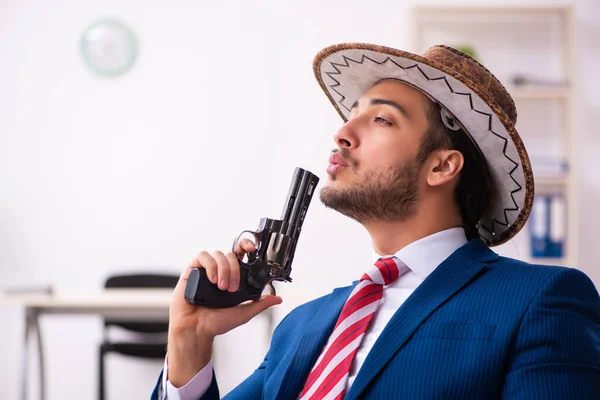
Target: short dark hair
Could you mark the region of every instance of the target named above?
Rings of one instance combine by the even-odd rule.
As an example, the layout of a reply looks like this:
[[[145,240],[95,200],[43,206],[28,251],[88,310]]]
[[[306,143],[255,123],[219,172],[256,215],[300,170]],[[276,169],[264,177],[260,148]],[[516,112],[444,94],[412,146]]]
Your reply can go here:
[[[454,199],[460,211],[466,236],[468,240],[479,237],[478,229],[480,220],[482,215],[490,205],[493,194],[493,184],[485,160],[479,150],[474,144],[468,134],[461,129],[454,131],[446,128],[441,118],[441,105],[429,100],[426,113],[429,124],[428,129],[422,140],[418,158],[422,163],[434,151],[439,149],[456,150],[462,153],[464,160],[463,168],[460,173],[459,180],[454,192]]]

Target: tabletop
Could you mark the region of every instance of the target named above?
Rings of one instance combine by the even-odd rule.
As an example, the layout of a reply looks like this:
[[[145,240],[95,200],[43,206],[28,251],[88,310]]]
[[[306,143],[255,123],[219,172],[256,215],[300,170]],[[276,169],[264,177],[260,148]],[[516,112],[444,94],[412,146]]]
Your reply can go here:
[[[5,305],[21,306],[41,314],[48,313],[73,314],[100,314],[105,316],[135,318],[146,319],[152,317],[167,317],[173,289],[127,289],[108,289],[93,291],[60,291],[53,293],[32,293],[10,294],[0,294],[0,306]]]

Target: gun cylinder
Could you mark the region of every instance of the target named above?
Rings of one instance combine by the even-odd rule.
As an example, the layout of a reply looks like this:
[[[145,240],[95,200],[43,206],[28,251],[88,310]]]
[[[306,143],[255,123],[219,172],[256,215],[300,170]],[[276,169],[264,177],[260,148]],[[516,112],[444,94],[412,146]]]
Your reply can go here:
[[[293,247],[294,240],[291,238],[281,233],[273,232],[270,236],[266,250],[266,261],[274,264],[278,266],[285,267],[291,251],[292,251]]]

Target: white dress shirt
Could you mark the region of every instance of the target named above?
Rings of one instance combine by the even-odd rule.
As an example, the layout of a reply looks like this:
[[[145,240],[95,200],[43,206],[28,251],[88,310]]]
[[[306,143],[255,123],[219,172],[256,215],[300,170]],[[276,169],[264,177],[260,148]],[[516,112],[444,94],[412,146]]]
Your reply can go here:
[[[350,388],[369,352],[385,327],[397,310],[423,281],[448,257],[467,242],[463,228],[451,228],[431,235],[411,243],[393,255],[382,255],[374,254],[374,262],[381,257],[394,256],[408,266],[409,270],[389,285],[384,286],[382,300],[359,347],[352,365],[346,387],[346,393]],[[195,400],[201,397],[210,386],[212,378],[212,361],[195,376],[184,386],[176,389],[168,380],[167,373],[167,360],[165,360],[162,384],[159,390],[159,398],[171,400]]]

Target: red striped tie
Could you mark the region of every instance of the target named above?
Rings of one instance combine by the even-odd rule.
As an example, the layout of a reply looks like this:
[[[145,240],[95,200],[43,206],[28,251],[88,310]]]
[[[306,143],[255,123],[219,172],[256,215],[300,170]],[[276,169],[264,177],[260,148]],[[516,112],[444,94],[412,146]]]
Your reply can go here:
[[[399,277],[400,271],[395,259],[390,257],[379,259],[371,269],[363,275],[360,281],[350,295],[341,312],[335,327],[326,345],[311,372],[300,396],[301,400],[342,399],[354,357],[372,318],[375,313],[383,295],[383,285],[387,285]],[[402,274],[409,268],[403,265]]]

